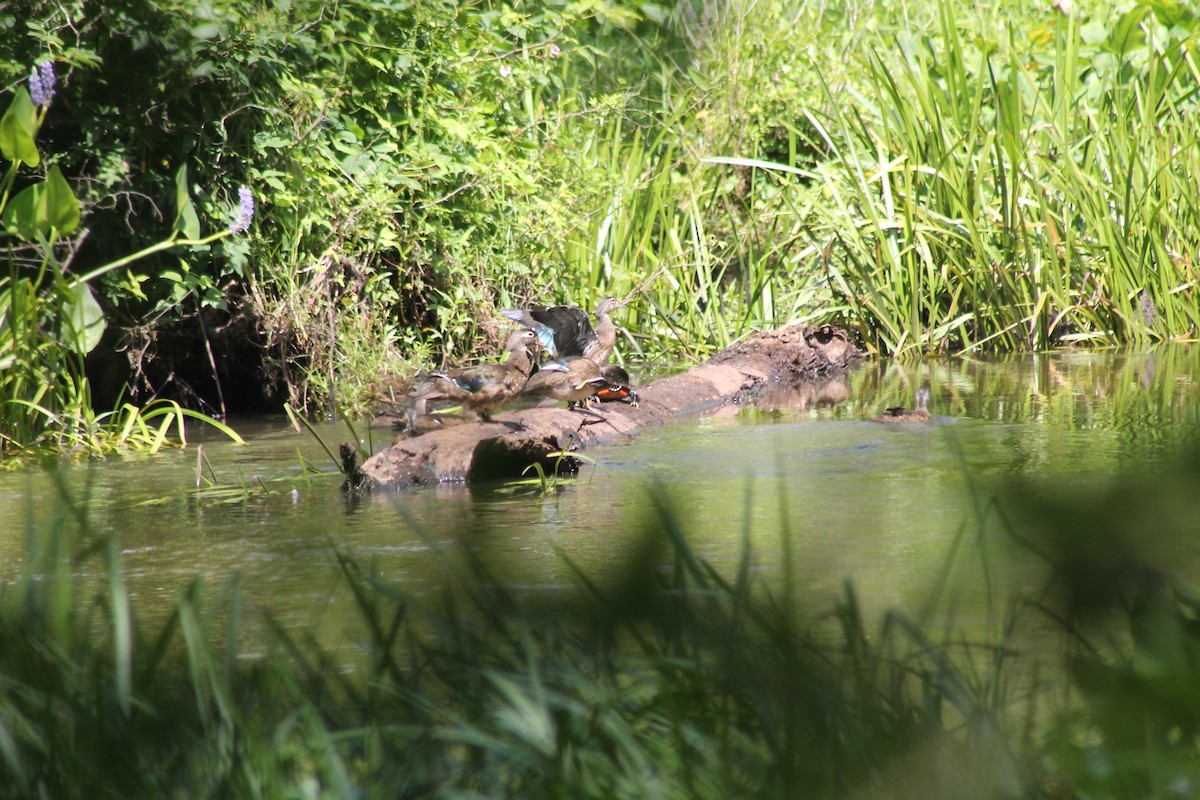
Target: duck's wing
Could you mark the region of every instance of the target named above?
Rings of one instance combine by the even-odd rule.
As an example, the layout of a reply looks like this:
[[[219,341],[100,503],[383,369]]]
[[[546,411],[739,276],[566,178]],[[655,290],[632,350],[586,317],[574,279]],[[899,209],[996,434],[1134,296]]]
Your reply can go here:
[[[534,321],[553,330],[554,346],[559,357],[580,357],[591,343],[596,342],[596,334],[592,326],[587,313],[581,309],[573,306],[552,306],[540,308],[531,309],[527,311]]]
[[[550,326],[535,319],[531,309],[502,309],[500,313],[504,316],[534,331],[541,345],[551,358],[557,358],[559,353],[556,341],[556,331]]]
[[[502,377],[499,369],[500,365],[490,364],[485,364],[453,370],[431,373],[431,377],[438,378],[462,392],[473,394],[477,394],[484,391]]]
[[[565,382],[569,379],[565,372],[554,372],[546,370],[542,370],[529,378],[525,383],[522,392],[529,394],[544,394]]]

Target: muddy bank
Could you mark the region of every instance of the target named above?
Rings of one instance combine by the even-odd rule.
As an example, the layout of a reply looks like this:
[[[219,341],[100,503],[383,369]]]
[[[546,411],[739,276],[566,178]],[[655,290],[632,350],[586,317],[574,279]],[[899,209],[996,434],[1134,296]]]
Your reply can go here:
[[[547,470],[554,469],[564,450],[577,451],[602,441],[681,418],[748,403],[764,393],[779,393],[803,385],[817,397],[830,378],[844,374],[861,360],[862,353],[841,330],[828,326],[797,325],[785,329],[752,335],[684,373],[638,387],[639,404],[607,403],[597,407],[594,417],[562,408],[531,408],[496,414],[492,422],[472,422],[410,438],[401,438],[363,463],[361,470],[370,486],[397,488],[438,483],[517,477],[533,463],[542,463]]]

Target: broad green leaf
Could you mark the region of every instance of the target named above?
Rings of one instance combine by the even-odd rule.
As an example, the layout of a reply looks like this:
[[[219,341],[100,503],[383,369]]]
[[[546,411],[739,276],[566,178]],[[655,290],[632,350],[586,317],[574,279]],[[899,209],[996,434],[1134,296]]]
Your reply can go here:
[[[181,232],[186,239],[198,239],[200,235],[200,222],[191,200],[188,185],[187,169],[185,165],[176,172],[176,195],[177,215],[173,226],[175,230]]]
[[[11,199],[4,210],[2,220],[7,233],[24,241],[36,241],[39,230],[36,221],[38,214],[38,202],[41,195],[39,183],[24,189]]]
[[[96,300],[90,286],[84,282],[66,290],[67,298],[63,306],[63,319],[65,323],[63,335],[68,345],[81,354],[88,354],[99,342],[106,327],[103,311]]]
[[[36,109],[26,89],[22,86],[17,89],[9,107],[0,121],[0,152],[8,161],[20,161],[35,168],[41,161],[35,142],[36,126]]]
[[[35,241],[39,236],[49,239],[55,234],[68,234],[78,227],[80,220],[79,205],[70,187],[57,166],[52,166],[46,179],[28,187],[16,195],[4,210],[3,220],[6,231],[25,241]]]
[[[1146,43],[1146,36],[1142,24],[1146,16],[1150,13],[1150,9],[1145,6],[1137,6],[1121,16],[1111,33],[1108,45],[1112,52],[1127,55],[1129,51],[1145,47]]]
[[[79,206],[71,188],[57,166],[52,166],[44,183],[44,189],[46,197],[46,217],[48,224],[62,234],[69,234],[79,226],[80,220]]]
[[[1084,23],[1080,29],[1080,38],[1086,45],[1097,46],[1103,43],[1108,38],[1109,32],[1108,27],[1104,20],[1091,20]]]

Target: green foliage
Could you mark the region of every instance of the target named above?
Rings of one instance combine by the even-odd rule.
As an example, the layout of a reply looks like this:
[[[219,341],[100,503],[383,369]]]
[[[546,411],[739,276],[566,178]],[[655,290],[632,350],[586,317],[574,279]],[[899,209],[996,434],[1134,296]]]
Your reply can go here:
[[[87,238],[71,261],[79,275],[143,252],[90,281],[117,343],[136,332],[153,355],[157,334],[214,319],[248,331],[264,362],[236,365],[300,407],[362,413],[419,367],[480,356],[496,348],[504,335],[495,307],[564,301],[591,308],[605,294],[628,299],[618,357],[701,358],[756,328],[820,318],[842,321],[879,353],[1041,348],[1075,342],[1138,342],[1194,336],[1197,213],[1188,181],[1196,171],[1195,72],[1189,36],[1196,20],[1166,4],[1139,4],[1115,16],[1109,7],[988,9],[935,0],[903,6],[769,2],[709,4],[412,4],[404,0],[238,5],[184,1],[169,12],[138,4],[35,3],[23,34],[0,41],[0,66],[14,79],[47,50],[69,69],[72,118],[50,118],[51,164],[76,194]],[[225,215],[235,185],[251,183],[265,211],[253,234],[221,243],[155,251],[154,220],[170,220],[186,239]],[[15,164],[18,145],[28,158],[33,107],[21,91],[0,124],[0,147]],[[23,211],[27,235],[71,223]],[[48,203],[49,184],[18,205]],[[164,353],[145,364],[179,365]]]
[[[1109,344],[1194,336],[1197,323],[1194,277],[1187,256],[1200,242],[1192,178],[1197,125],[1187,28],[1168,27],[1145,5],[1112,19],[1106,12],[1085,21],[1050,9],[995,33],[956,16],[953,3],[938,2],[936,22],[928,29],[884,31],[864,43],[865,84],[852,103],[835,103],[831,84],[827,115],[810,114],[816,145],[833,157],[805,171],[794,205],[809,221],[814,251],[826,261],[833,290],[845,299],[864,340],[883,353],[903,353],[975,348],[1040,349],[1064,342],[1099,341]]]
[[[12,101],[0,121],[0,155],[10,162],[23,163],[31,167],[37,167],[40,162],[40,156],[34,140],[37,126],[37,112],[25,87],[20,87],[16,92]]]
[[[98,454],[130,448],[155,451],[163,446],[171,429],[185,442],[184,417],[191,417],[213,425],[240,442],[236,432],[170,400],[139,408],[124,402],[110,412],[99,413],[94,409],[82,359],[98,345],[106,325],[104,312],[94,296],[90,281],[148,254],[178,246],[203,245],[231,234],[230,228],[204,239],[180,237],[181,229],[147,250],[100,267],[80,277],[70,274],[58,256],[81,220],[79,203],[57,165],[48,166],[44,175],[13,195],[21,166],[34,167],[43,162],[35,140],[48,112],[50,98],[43,96],[35,109],[25,88],[19,88],[0,123],[0,151],[9,160],[0,187],[0,214],[9,251],[8,269],[0,280],[0,459],[0,463],[15,463],[14,457],[56,452]],[[184,192],[181,216],[191,207]]]
[[[538,237],[553,236],[529,201],[549,179],[560,180],[564,162],[543,163],[545,114],[552,114],[577,25],[603,28],[635,21],[630,11],[549,4],[530,12],[497,6],[414,5],[398,2],[342,2],[333,14],[320,2],[298,2],[282,8],[186,3],[172,14],[124,5],[97,11],[75,56],[72,91],[88,130],[103,124],[118,132],[69,146],[62,157],[82,177],[97,164],[125,165],[104,181],[89,181],[96,225],[83,258],[111,255],[129,239],[104,206],[129,205],[125,217],[155,215],[174,189],[160,177],[132,185],[131,164],[190,165],[200,186],[228,185],[231,174],[252,184],[270,210],[244,249],[193,251],[185,274],[169,261],[145,258],[131,277],[115,274],[104,281],[105,295],[134,315],[172,322],[190,301],[252,315],[293,397],[318,407],[335,388],[308,382],[362,383],[362,374],[341,375],[345,362],[335,353],[391,347],[400,351],[390,361],[421,359],[433,349],[458,357],[490,345],[501,334],[488,320],[497,297],[517,285],[528,289],[530,257],[547,250]],[[329,320],[379,310],[362,337],[344,341]],[[202,196],[196,211],[211,218],[222,205]],[[83,12],[82,5],[52,8],[72,19]],[[598,50],[574,61],[586,75]],[[551,225],[565,231],[571,219],[560,211]],[[362,399],[343,391],[339,399],[356,408]],[[145,295],[129,297],[131,284]]]
[[[254,314],[267,322],[267,344],[282,365],[299,357],[305,363],[293,386],[293,401],[312,407],[339,384],[341,402],[349,409],[361,408],[368,397],[345,390],[360,382],[334,352],[391,348],[412,367],[435,352],[456,359],[494,347],[503,336],[493,309],[514,296],[548,302],[559,273],[550,248],[575,227],[592,187],[568,183],[575,147],[566,120],[577,113],[587,126],[594,113],[566,85],[592,69],[584,58],[612,58],[575,44],[575,27],[584,23],[570,7],[549,4],[527,14],[502,7],[421,7],[349,3],[321,30],[322,42],[294,33],[287,44],[308,59],[286,58],[295,70],[254,81],[261,105],[275,104],[282,95],[295,99],[289,115],[260,115],[254,121],[255,180],[271,188],[273,241],[256,260]],[[352,341],[323,321],[348,316],[371,320]]]

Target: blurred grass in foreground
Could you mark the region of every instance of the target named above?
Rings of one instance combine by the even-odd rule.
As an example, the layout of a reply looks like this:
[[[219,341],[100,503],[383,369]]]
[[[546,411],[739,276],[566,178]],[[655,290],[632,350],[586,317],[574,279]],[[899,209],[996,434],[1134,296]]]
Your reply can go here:
[[[445,553],[445,592],[434,602],[416,602],[344,552],[335,556],[360,609],[365,645],[352,669],[298,633],[270,622],[266,657],[248,657],[240,642],[247,615],[236,576],[209,602],[198,581],[182,594],[171,617],[151,630],[140,624],[125,587],[119,538],[92,535],[85,506],[64,501],[48,524],[29,527],[25,576],[0,592],[0,797],[795,797],[1188,797],[1200,760],[1195,739],[1200,723],[1200,602],[1183,587],[1197,582],[1188,542],[1195,542],[1200,461],[1195,456],[1170,466],[1143,467],[1106,487],[1066,495],[1052,486],[1018,486],[991,505],[1015,544],[1045,560],[1049,580],[1028,590],[989,643],[957,631],[938,576],[931,577],[929,608],[917,621],[892,612],[877,622],[862,617],[852,585],[827,609],[801,606],[802,589],[786,578],[775,592],[759,584],[755,562],[777,557],[787,566],[795,554],[750,553],[748,541],[733,575],[720,575],[691,552],[669,497],[662,491],[617,585],[601,587],[577,571],[577,592],[539,600],[506,586],[467,545]],[[1036,653],[1022,651],[1018,634],[1035,612],[1059,634]],[[104,561],[108,579],[96,596],[86,596],[76,567],[89,558]],[[965,530],[959,552],[946,565],[962,570],[970,532]]]

